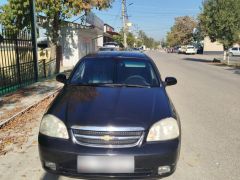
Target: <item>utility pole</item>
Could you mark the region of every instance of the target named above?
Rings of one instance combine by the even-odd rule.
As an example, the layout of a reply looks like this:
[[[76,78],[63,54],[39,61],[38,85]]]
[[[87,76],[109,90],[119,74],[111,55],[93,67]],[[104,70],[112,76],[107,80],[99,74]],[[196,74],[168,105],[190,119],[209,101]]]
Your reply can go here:
[[[36,23],[36,15],[35,4],[35,0],[30,0],[30,8],[31,24],[31,34],[33,50],[33,54],[34,68],[34,77],[35,81],[38,81],[38,63],[37,46],[37,40]]]
[[[124,47],[127,48],[127,41],[126,26],[126,0],[122,0],[122,17],[123,29],[123,33]]]

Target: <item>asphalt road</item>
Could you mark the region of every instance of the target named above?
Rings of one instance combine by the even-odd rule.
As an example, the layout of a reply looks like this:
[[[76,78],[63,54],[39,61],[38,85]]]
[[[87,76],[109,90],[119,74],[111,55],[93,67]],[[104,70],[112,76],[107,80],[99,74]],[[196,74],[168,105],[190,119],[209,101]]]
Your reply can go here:
[[[204,56],[194,55],[196,56],[161,53],[154,51],[148,53],[155,61],[164,79],[167,76],[175,76],[178,80],[178,85],[167,88],[168,93],[176,107],[181,118],[182,128],[182,144],[181,153],[177,169],[174,175],[166,179],[170,180],[174,179],[181,180],[227,180],[232,179],[236,180],[240,179],[240,85],[240,70],[231,68],[213,65],[206,60]],[[11,152],[0,158],[0,179],[15,179],[19,180],[24,179],[30,180],[34,179],[49,180],[56,180],[58,179],[65,180],[69,178],[55,176],[45,173],[42,169],[39,161],[36,138],[39,128],[35,127],[28,143],[24,146],[22,151]],[[40,120],[40,116],[35,117]]]
[[[175,76],[178,80],[178,85],[167,88],[168,93],[176,107],[181,119],[182,127],[182,145],[180,158],[177,169],[175,174],[167,179],[189,180],[196,179],[203,180],[207,179],[212,180],[240,179],[240,91],[240,69],[224,67],[214,65],[208,61],[204,61],[204,56],[196,55],[194,56],[149,52],[149,54],[155,61],[164,79],[167,76]]]

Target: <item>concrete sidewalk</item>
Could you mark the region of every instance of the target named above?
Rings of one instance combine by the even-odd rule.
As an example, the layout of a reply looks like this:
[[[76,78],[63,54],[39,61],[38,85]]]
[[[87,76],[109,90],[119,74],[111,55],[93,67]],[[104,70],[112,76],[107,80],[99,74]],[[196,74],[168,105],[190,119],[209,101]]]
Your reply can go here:
[[[44,81],[35,83],[31,85],[16,91],[16,92],[0,97],[0,123],[1,125],[10,118],[14,116],[29,107],[39,102],[46,97],[52,94],[61,88],[63,85],[55,80],[55,77]]]

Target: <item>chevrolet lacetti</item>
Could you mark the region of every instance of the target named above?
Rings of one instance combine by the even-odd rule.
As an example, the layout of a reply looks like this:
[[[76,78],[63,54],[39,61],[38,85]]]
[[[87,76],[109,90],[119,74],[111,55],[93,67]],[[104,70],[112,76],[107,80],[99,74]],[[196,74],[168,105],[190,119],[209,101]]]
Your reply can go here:
[[[173,105],[166,92],[165,87],[176,84],[177,80],[172,77],[167,77],[163,82],[157,68],[152,59],[143,53],[131,52],[119,52],[101,52],[94,54],[88,55],[79,61],[68,78],[64,74],[60,74],[56,77],[57,81],[64,83],[64,87],[56,97],[43,117],[41,122],[38,140],[40,157],[43,168],[48,172],[67,176],[88,179],[124,178],[133,179],[148,179],[165,177],[170,175],[175,171],[180,151],[181,133],[179,117]]]

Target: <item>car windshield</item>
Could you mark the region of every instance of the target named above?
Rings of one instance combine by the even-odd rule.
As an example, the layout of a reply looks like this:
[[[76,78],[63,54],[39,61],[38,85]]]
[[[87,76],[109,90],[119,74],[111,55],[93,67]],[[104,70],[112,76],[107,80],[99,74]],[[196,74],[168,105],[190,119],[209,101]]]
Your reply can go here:
[[[99,51],[114,51],[116,49],[112,48],[99,48]]]
[[[113,59],[84,59],[79,65],[75,71],[71,79],[70,78],[70,83],[76,85],[90,85],[97,86],[95,85],[102,86],[106,85],[113,86],[118,86],[149,87],[154,87],[159,86],[159,82],[155,72],[150,62],[146,60],[118,59],[119,60]]]

